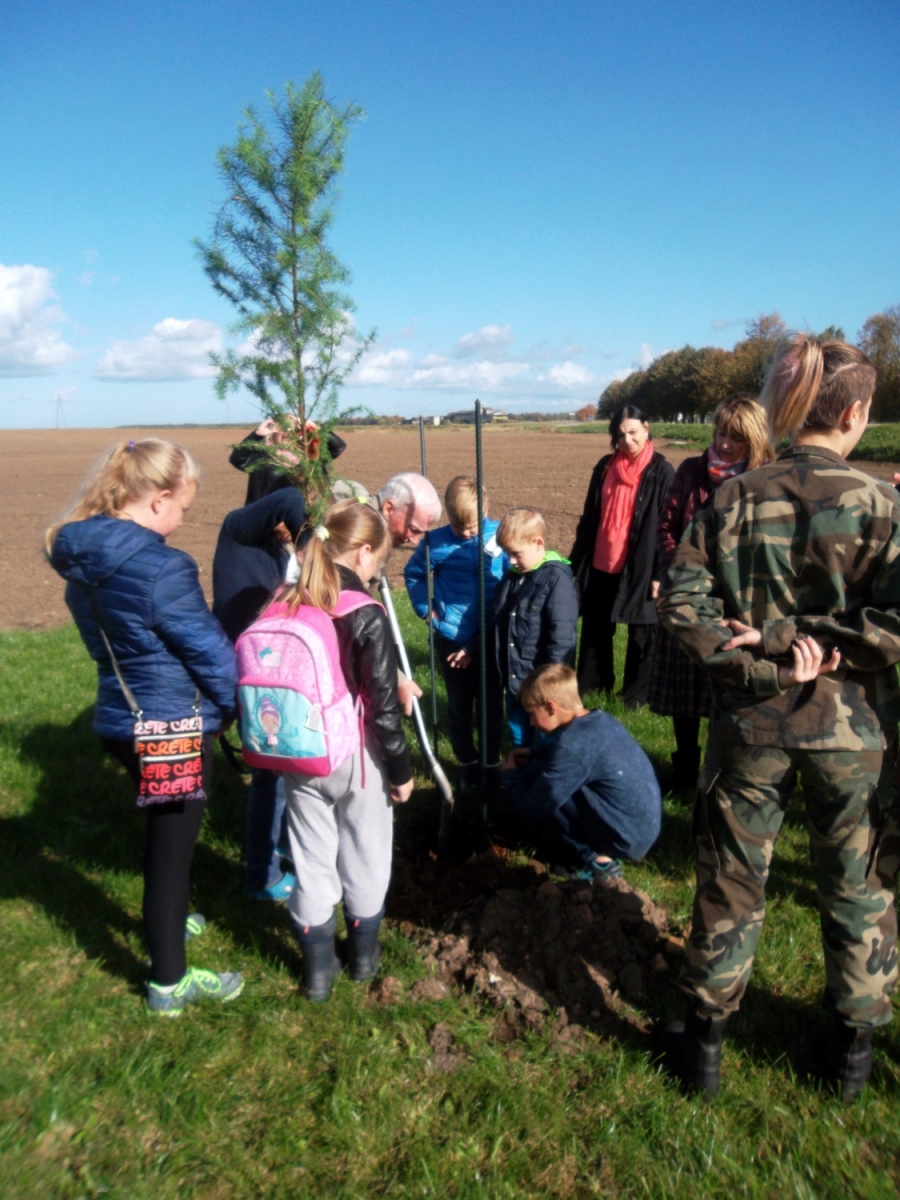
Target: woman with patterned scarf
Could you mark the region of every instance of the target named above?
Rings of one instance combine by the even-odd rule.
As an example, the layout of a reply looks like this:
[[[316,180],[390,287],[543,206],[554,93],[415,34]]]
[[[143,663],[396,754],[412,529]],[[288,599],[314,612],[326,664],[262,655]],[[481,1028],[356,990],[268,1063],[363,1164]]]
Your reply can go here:
[[[658,524],[658,555],[661,576],[667,571],[684,531],[715,489],[725,480],[768,463],[774,456],[769,438],[765,413],[755,399],[747,393],[738,393],[721,402],[713,415],[713,442],[701,456],[687,459],[678,467]],[[656,643],[648,706],[655,713],[672,717],[677,750],[672,755],[673,790],[685,789],[696,784],[700,765],[699,730],[701,717],[709,715],[710,681],[705,670],[690,660],[673,637],[661,629]]]

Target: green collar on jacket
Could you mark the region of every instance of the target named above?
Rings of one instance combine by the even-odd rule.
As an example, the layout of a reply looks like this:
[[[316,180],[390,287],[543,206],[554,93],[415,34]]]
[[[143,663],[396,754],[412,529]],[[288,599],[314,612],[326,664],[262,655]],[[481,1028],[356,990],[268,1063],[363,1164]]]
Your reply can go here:
[[[510,567],[510,572],[514,574],[521,575],[528,573],[532,573],[544,565],[551,562],[558,562],[566,565],[570,565],[570,560],[562,556],[558,552],[551,550],[547,550],[540,561],[532,568],[527,572],[523,572],[514,567]]]

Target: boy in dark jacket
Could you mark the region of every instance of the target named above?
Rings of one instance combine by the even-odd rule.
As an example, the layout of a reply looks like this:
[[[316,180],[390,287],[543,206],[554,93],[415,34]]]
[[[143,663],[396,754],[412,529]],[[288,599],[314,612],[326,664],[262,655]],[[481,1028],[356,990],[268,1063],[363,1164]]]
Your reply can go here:
[[[445,504],[450,524],[426,534],[433,579],[433,611],[429,613],[425,539],[420,543],[403,572],[411,603],[417,615],[433,623],[436,653],[447,690],[449,738],[459,764],[459,788],[465,791],[478,783],[478,757],[473,736],[473,711],[480,730],[479,621],[478,617],[479,571],[484,573],[486,605],[490,621],[487,646],[493,648],[493,596],[509,562],[495,538],[499,522],[487,520],[488,496],[483,496],[484,527],[480,547],[478,537],[477,481],[465,475],[453,479],[445,491]],[[494,654],[489,651],[487,658],[487,712],[486,761],[493,774],[498,774],[503,717],[502,686]]]
[[[306,519],[304,499],[295,487],[279,489],[226,515],[219,535],[213,563],[213,611],[233,643],[260,614],[277,588],[285,581],[292,548]],[[251,784],[248,792],[245,819],[246,886],[252,897],[262,900],[287,900],[295,881],[293,874],[282,871],[278,851],[285,808],[285,794],[281,777],[264,768],[251,768]]]
[[[535,748],[514,750],[504,764],[503,781],[520,816],[533,823],[549,825],[579,879],[612,879],[622,874],[619,858],[638,859],[646,854],[659,836],[662,809],[659,786],[649,759],[639,745],[615,718],[601,710],[588,711],[581,702],[574,670],[563,664],[546,664],[528,675],[518,696],[534,727],[546,736],[544,742]]]
[[[509,510],[498,528],[497,541],[509,557],[511,566],[498,587],[495,601],[497,662],[506,691],[506,713],[513,744],[517,747],[532,744],[533,731],[517,697],[524,680],[535,667],[548,663],[563,663],[570,666],[575,662],[578,599],[568,561],[545,547],[545,524],[540,512],[522,507]]]

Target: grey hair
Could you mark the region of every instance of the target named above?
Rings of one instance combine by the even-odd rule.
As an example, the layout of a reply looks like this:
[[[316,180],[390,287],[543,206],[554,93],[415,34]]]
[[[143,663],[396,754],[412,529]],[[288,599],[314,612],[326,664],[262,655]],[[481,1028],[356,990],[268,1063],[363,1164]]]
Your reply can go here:
[[[376,497],[380,510],[388,499],[398,508],[413,511],[425,520],[430,527],[440,518],[442,507],[438,494],[429,480],[421,474],[408,472],[396,475],[387,481]]]

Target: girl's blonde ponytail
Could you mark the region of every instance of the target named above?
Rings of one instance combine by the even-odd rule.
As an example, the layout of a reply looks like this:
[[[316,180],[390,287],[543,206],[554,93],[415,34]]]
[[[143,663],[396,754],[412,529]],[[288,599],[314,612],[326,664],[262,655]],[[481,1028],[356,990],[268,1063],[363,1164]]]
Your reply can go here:
[[[760,397],[760,403],[767,413],[773,440],[776,444],[786,437],[792,437],[805,425],[819,390],[823,373],[823,361],[822,348],[817,339],[799,333],[783,346],[772,363]]]
[[[767,411],[770,428],[775,442],[785,437],[792,438],[802,429],[830,430],[838,428],[842,413],[856,402],[867,404],[872,398],[876,381],[876,372],[864,354],[856,347],[840,341],[821,342],[811,335],[797,334],[786,343],[774,358],[759,401]]]
[[[327,512],[321,526],[316,526],[303,555],[300,578],[297,583],[282,590],[276,598],[288,605],[289,612],[293,612],[302,604],[309,604],[330,612],[337,603],[341,588],[335,559],[368,545],[376,555],[389,548],[390,540],[386,524],[380,514],[367,504],[356,499],[349,499],[334,505]]]

